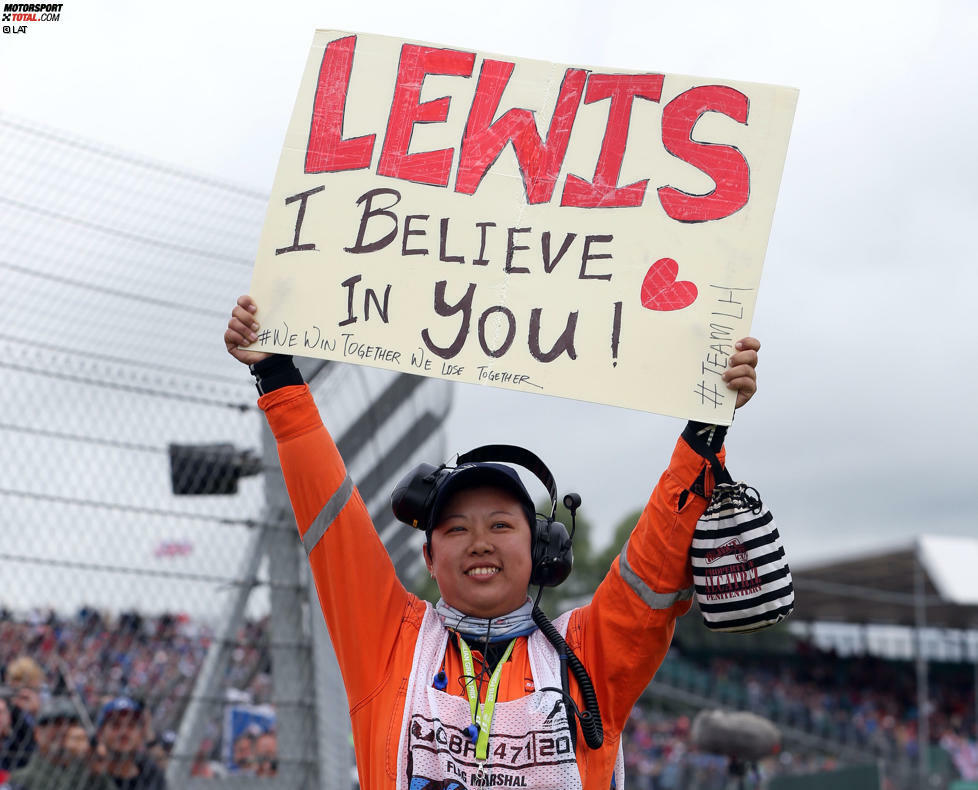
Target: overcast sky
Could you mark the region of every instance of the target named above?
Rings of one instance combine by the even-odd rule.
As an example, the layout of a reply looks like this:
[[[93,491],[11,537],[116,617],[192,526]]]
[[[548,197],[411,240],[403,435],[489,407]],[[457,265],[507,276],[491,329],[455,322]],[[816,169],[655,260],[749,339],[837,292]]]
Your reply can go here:
[[[974,449],[978,440],[975,307],[978,290],[975,249],[978,117],[978,6],[972,0],[905,2],[739,2],[658,3],[645,1],[442,3],[430,2],[312,3],[65,0],[60,23],[32,25],[27,35],[0,34],[0,110],[184,168],[268,193],[313,31],[316,27],[384,34],[555,62],[688,74],[794,86],[800,95],[752,330],[763,342],[759,395],[738,415],[728,441],[730,469],[757,487],[772,508],[794,564],[909,540],[921,533],[978,535]],[[488,441],[518,443],[537,451],[553,468],[560,490],[579,490],[588,514],[606,536],[619,517],[643,504],[683,424],[672,418],[469,385],[458,385],[447,445],[460,451]],[[220,327],[202,342],[219,343]]]

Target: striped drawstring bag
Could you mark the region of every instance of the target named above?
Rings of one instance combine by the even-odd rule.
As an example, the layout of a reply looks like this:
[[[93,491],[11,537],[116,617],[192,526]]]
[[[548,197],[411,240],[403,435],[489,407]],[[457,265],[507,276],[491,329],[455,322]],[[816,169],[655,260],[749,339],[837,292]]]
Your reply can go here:
[[[778,531],[771,513],[763,504],[757,491],[743,482],[735,482],[708,447],[696,447],[697,451],[711,462],[716,482],[709,505],[697,524],[690,551],[696,600],[707,627],[715,631],[750,632],[776,624],[786,618],[793,610],[794,598],[792,579]]]

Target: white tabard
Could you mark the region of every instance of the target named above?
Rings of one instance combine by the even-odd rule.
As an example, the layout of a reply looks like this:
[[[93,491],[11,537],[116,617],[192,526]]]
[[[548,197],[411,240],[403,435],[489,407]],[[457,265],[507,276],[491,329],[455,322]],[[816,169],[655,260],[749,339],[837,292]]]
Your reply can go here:
[[[450,634],[432,606],[428,604],[415,649],[399,742],[397,790],[471,790],[484,787],[518,787],[536,790],[581,790],[582,783],[570,737],[566,708],[559,692],[561,686],[557,653],[539,629],[528,637],[528,652],[535,691],[517,700],[496,703],[489,736],[488,757],[483,765],[477,760],[475,747],[464,731],[473,722],[468,698],[436,690],[431,683],[441,667]],[[613,787],[624,789],[623,756],[619,746]],[[553,623],[565,635],[570,613],[565,613]]]

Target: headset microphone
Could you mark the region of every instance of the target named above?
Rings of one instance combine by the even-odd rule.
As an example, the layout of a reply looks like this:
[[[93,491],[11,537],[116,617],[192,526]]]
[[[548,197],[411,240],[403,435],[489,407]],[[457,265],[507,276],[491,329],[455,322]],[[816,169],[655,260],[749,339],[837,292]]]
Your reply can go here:
[[[576,511],[580,506],[582,501],[579,494],[572,492],[565,495],[563,499],[563,503],[565,507],[569,512],[571,516],[571,524],[570,539],[572,542],[576,531]]]

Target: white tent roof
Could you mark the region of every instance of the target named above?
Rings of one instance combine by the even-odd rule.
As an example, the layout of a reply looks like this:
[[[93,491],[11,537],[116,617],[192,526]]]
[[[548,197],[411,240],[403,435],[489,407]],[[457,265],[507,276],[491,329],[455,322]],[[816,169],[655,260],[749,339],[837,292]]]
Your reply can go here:
[[[918,539],[918,556],[929,577],[940,596],[948,602],[963,605],[978,605],[978,538],[925,535]]]

